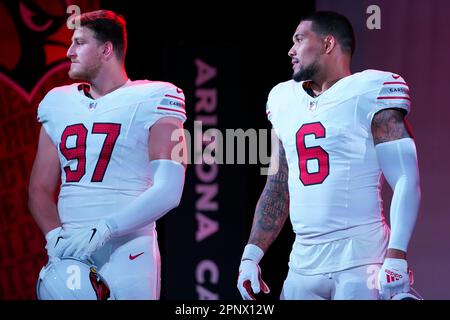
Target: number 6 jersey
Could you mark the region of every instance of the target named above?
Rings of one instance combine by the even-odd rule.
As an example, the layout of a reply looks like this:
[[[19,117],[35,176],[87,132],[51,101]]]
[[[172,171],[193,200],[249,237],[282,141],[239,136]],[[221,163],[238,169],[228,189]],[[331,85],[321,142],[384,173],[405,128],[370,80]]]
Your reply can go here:
[[[385,226],[384,217],[382,213],[381,186],[381,171],[378,165],[371,130],[371,122],[375,113],[386,108],[399,108],[409,112],[410,102],[408,86],[400,76],[391,73],[372,70],[367,70],[341,79],[315,99],[304,90],[308,82],[287,81],[274,87],[269,95],[267,106],[267,115],[284,147],[289,170],[290,217],[296,237],[294,247],[301,246],[303,251],[307,253],[311,245],[318,245],[340,240],[357,235],[364,235]],[[321,259],[314,261],[301,261],[295,263],[291,254],[291,267],[296,264],[300,269],[312,269],[329,271],[346,262],[335,261],[336,266],[319,264]],[[351,257],[347,265],[361,263],[378,263],[362,256],[360,260]],[[324,257],[330,252],[324,250],[313,254]],[[382,239],[380,246],[386,246]]]
[[[38,109],[38,120],[43,126],[57,148],[61,166],[61,187],[58,202],[58,211],[62,223],[71,227],[78,227],[91,224],[100,218],[113,214],[125,206],[152,184],[149,177],[148,139],[150,127],[162,117],[175,117],[184,122],[186,118],[184,96],[181,89],[169,83],[148,81],[128,81],[126,84],[110,93],[95,100],[87,97],[81,89],[83,85],[75,84],[56,88],[50,91],[41,102]]]

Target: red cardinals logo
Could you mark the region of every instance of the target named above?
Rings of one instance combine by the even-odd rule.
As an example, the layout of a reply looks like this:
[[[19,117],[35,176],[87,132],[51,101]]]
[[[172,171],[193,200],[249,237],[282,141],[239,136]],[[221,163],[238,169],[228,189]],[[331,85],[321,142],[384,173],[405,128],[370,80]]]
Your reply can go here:
[[[68,5],[77,4],[82,12],[99,9],[98,1],[30,0],[5,0],[0,2],[0,169],[0,196],[2,204],[0,215],[4,230],[0,235],[0,277],[0,299],[34,299],[34,288],[39,270],[45,263],[44,239],[27,209],[27,195],[28,181],[37,143],[39,126],[36,120],[36,108],[38,103],[51,88],[71,82],[67,75],[69,64],[66,54],[72,33],[67,27],[66,22],[69,15],[65,12]]]
[[[89,11],[98,7],[97,1],[73,1],[55,0],[50,3],[44,0],[0,1],[0,21],[2,21],[2,27],[0,31],[0,82],[7,83],[23,95],[27,95],[27,100],[31,101],[33,93],[37,93],[40,84],[53,74],[61,69],[68,67],[66,54],[70,41],[72,30],[68,29],[66,23],[68,16],[65,9],[73,2],[80,6],[81,10]],[[55,84],[60,84],[61,79]],[[65,82],[69,82],[67,76]]]
[[[91,267],[89,277],[91,283],[97,297],[97,300],[108,300],[110,297],[110,290],[108,286],[101,276],[98,274],[97,270],[93,267]]]

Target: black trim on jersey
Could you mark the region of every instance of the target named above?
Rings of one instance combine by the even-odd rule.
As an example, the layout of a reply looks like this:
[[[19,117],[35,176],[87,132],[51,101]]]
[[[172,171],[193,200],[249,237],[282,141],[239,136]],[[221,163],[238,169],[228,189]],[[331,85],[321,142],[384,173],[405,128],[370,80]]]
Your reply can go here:
[[[78,90],[83,92],[83,93],[85,96],[94,100],[94,99],[90,93],[90,85],[86,83],[82,83],[78,85]]]
[[[389,108],[384,108],[379,110],[376,112],[375,112],[374,116],[380,112],[386,110],[391,110],[400,111],[403,115],[405,117],[407,116],[408,112],[405,108],[395,107],[387,107]]]
[[[304,90],[310,97],[315,98],[319,97],[322,94],[316,94],[313,90],[311,86],[311,82],[309,81],[305,82],[304,82],[302,86]]]
[[[320,139],[326,138],[326,129],[320,121],[317,122],[305,123],[301,125],[301,126],[297,131],[295,135],[296,147],[298,159],[299,163],[298,162],[299,172],[299,179],[302,183],[304,186],[308,186],[322,184],[330,174],[330,170],[329,153],[324,149],[320,146],[308,147],[306,147],[305,139],[306,135],[310,135],[310,134],[315,136],[315,139]],[[321,182],[315,183],[305,183],[302,179],[302,170],[300,164],[300,152],[298,148],[298,134],[301,129],[306,125],[310,125],[312,124],[318,124],[324,129],[324,133],[323,137],[321,137],[317,138],[317,137],[316,133],[312,132],[313,133],[304,134],[302,138],[303,145],[305,149],[318,148],[322,149],[326,154],[327,156],[327,160],[328,172],[325,176]],[[320,162],[318,158],[309,158],[306,160],[313,159],[317,159],[319,163],[319,171],[316,173],[309,173],[307,170],[307,166],[305,161],[305,165],[306,173],[304,174],[311,175],[316,174],[320,172]]]

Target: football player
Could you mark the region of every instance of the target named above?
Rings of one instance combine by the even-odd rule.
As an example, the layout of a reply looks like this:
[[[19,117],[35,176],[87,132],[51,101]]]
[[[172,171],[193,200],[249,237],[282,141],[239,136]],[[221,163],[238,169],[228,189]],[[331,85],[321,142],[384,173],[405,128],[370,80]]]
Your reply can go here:
[[[259,262],[280,231],[289,215],[296,236],[290,256],[288,273],[280,299],[390,299],[397,294],[409,291],[410,279],[406,257],[407,248],[417,219],[420,197],[419,176],[415,143],[406,123],[405,115],[409,113],[411,103],[408,85],[400,75],[389,72],[370,70],[351,74],[350,64],[355,44],[352,26],[345,16],[331,12],[316,12],[301,21],[293,36],[293,45],[289,52],[293,67],[293,79],[276,85],[268,95],[267,114],[280,143],[271,159],[279,168],[276,174],[269,176],[256,208],[250,239],[244,250],[239,270],[238,287],[243,299],[254,299],[253,294],[270,290],[262,279]],[[393,196],[390,211],[390,229],[386,224],[382,209],[382,174],[393,189]],[[371,281],[372,275],[378,271],[378,281]]]
[[[38,120],[42,125],[37,153],[33,167],[29,189],[29,208],[47,240],[46,249],[51,260],[60,257],[91,258],[114,292],[117,299],[158,299],[160,292],[160,259],[155,222],[179,203],[184,185],[185,169],[185,143],[182,128],[186,119],[185,100],[182,90],[171,83],[152,81],[131,81],[127,76],[124,65],[127,43],[126,23],[123,17],[109,11],[102,10],[85,13],[75,18],[81,23],[74,31],[71,45],[66,54],[71,61],[69,77],[83,82],[55,88],[49,92],[41,102],[38,109]],[[180,139],[172,142],[171,135],[175,130],[179,130]],[[173,158],[172,149],[181,145],[181,151]],[[53,196],[59,186],[60,190],[57,204]]]

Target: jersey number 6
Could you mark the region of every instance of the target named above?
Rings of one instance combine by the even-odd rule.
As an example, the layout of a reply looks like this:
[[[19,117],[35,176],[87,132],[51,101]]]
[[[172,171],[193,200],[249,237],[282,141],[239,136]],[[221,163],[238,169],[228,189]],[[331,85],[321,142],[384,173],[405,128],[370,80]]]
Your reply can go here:
[[[296,144],[299,161],[300,181],[306,186],[323,183],[329,174],[329,154],[324,149],[319,146],[307,147],[305,143],[305,136],[310,135],[314,135],[316,139],[325,138],[326,136],[326,131],[323,125],[319,121],[314,123],[309,123],[302,125],[296,134]],[[318,171],[311,173],[308,170],[307,163],[312,160],[316,160],[318,164]]]
[[[61,141],[59,145],[60,151],[68,161],[76,159],[77,161],[77,166],[75,170],[71,170],[70,166],[63,167],[66,175],[66,182],[79,182],[86,173],[86,150],[88,131],[83,124],[75,124],[66,127],[62,134]],[[92,134],[106,134],[106,136],[95,168],[90,182],[102,182],[107,168],[117,139],[120,133],[121,124],[111,123],[94,123],[92,129]],[[75,146],[68,148],[67,145],[67,139],[71,136],[76,136]]]

